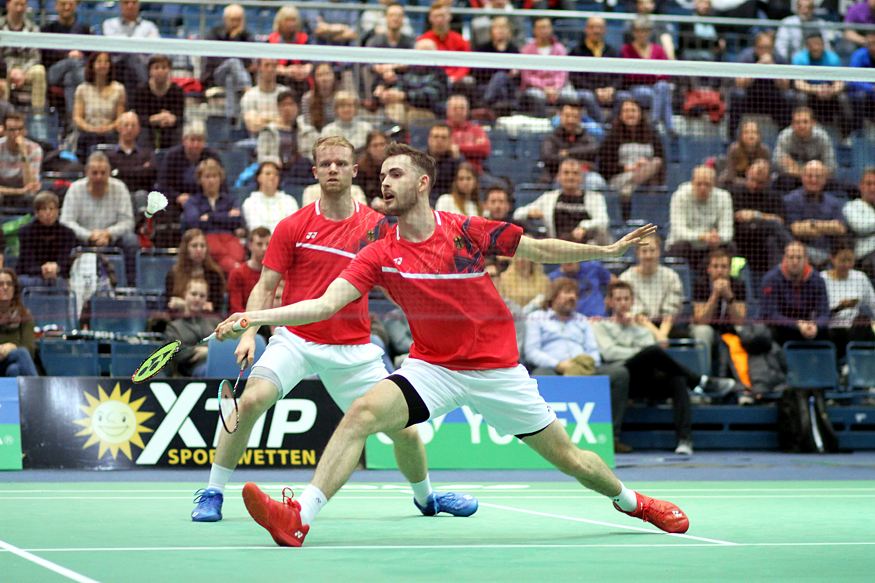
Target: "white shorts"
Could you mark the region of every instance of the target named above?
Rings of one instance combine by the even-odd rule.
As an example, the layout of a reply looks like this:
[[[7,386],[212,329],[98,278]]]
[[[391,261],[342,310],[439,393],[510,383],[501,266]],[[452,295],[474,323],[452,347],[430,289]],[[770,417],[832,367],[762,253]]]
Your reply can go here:
[[[540,394],[536,382],[522,365],[513,368],[461,371],[452,370],[417,359],[409,358],[392,374],[403,377],[409,382],[427,407],[430,419],[447,413],[459,407],[466,405],[483,416],[484,420],[501,434],[518,436],[535,433],[545,428],[556,419],[556,415]]]
[[[363,395],[378,382],[389,375],[382,360],[383,350],[374,344],[352,345],[329,345],[310,342],[294,334],[284,327],[277,327],[263,354],[254,364],[251,377],[263,378],[278,384],[278,399],[284,397],[304,378],[315,374],[319,376],[329,394],[344,413],[355,399]],[[261,366],[268,371],[258,371]]]

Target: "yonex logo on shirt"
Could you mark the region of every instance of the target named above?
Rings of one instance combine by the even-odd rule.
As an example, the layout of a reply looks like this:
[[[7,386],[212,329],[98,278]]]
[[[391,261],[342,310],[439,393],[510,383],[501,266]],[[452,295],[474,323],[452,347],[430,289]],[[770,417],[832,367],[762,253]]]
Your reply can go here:
[[[403,257],[397,257],[393,259],[393,263],[396,265],[401,265],[403,260]]]
[[[306,236],[305,237],[306,240],[314,239],[318,234],[318,232],[317,231],[313,231],[311,232],[307,232]]]

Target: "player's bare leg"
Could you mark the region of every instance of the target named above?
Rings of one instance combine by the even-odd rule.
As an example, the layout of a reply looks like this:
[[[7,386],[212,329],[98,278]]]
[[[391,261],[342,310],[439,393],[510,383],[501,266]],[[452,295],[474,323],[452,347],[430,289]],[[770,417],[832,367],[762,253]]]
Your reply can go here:
[[[361,456],[367,437],[378,432],[394,433],[404,429],[409,417],[408,406],[403,394],[396,384],[387,380],[378,383],[363,396],[353,402],[333,434],[326,447],[318,464],[311,484],[317,488],[329,499],[346,483],[356,467]]]
[[[418,429],[414,426],[405,428],[396,432],[389,433],[388,437],[393,441],[394,453],[398,469],[411,484],[425,480],[428,474],[427,461],[425,447],[419,435]]]
[[[534,435],[523,438],[523,442],[564,473],[575,478],[584,486],[612,499],[617,509],[654,525],[667,532],[683,533],[689,528],[689,521],[685,514],[672,503],[651,498],[626,488],[597,454],[576,447],[569,438],[564,428],[558,421],[553,421],[548,427]]]

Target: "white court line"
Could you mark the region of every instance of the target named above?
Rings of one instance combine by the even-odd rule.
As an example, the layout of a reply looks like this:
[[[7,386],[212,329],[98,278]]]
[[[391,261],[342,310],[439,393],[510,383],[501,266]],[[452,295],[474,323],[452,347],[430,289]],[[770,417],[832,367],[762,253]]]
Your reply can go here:
[[[192,495],[146,496],[141,495],[123,496],[66,495],[56,496],[49,495],[31,496],[9,496],[0,494],[0,502],[7,501],[36,500],[44,501],[71,500],[121,501],[138,500],[192,500]],[[701,499],[708,500],[747,499],[755,500],[762,499],[842,499],[875,498],[875,493],[863,494],[825,494],[811,493],[798,495],[783,494],[752,495],[678,495],[685,500]],[[485,500],[592,500],[603,499],[601,495],[577,494],[555,495],[490,495],[484,492],[478,492],[477,496]],[[345,495],[341,493],[335,499],[340,500],[408,500],[410,495],[402,496],[384,494],[377,496]]]
[[[778,487],[774,488],[671,488],[647,487],[647,492],[653,492],[685,494],[689,492],[722,493],[745,492],[776,492],[802,493],[809,492],[820,493],[843,492],[875,492],[875,487],[843,487],[807,488]],[[149,493],[153,494],[172,493],[193,493],[198,486],[187,489],[138,488],[78,489],[65,483],[62,491],[80,493]],[[387,484],[379,486],[358,486],[351,488],[345,485],[341,492],[348,491],[369,492],[380,494],[410,490],[409,484]],[[437,490],[461,490],[468,489],[486,492],[508,490],[510,485],[494,486],[470,485],[462,487],[461,485],[438,485]],[[531,488],[521,485],[517,489],[512,490],[523,495],[530,493],[569,493],[580,488]],[[12,488],[0,486],[0,494],[26,494],[57,493],[60,489],[36,489]],[[287,486],[269,484],[258,486],[263,490],[279,490]],[[229,484],[226,490],[242,491],[243,484]],[[294,484],[288,486],[294,489],[302,489],[306,486]]]
[[[481,502],[479,506],[482,506],[526,514],[589,524],[653,534],[658,534],[719,545],[733,546],[735,543],[718,539],[714,539],[685,534],[673,533],[666,533],[662,531],[646,528],[589,519],[536,511],[507,506]]]
[[[9,552],[37,565],[79,583],[98,583],[97,581],[88,577],[52,562],[37,556],[26,550],[19,548],[0,539],[0,550]]]
[[[599,548],[665,548],[676,549],[699,548],[722,549],[749,547],[784,547],[875,546],[875,541],[837,541],[835,542],[776,542],[719,544],[707,543],[592,543],[570,544],[463,544],[441,545],[326,545],[305,546],[295,550],[277,546],[200,546],[178,547],[174,546],[160,547],[82,547],[60,548],[34,548],[27,551],[45,553],[77,553],[136,552],[193,552],[216,551],[287,551],[292,552],[364,550],[369,551],[392,550],[493,549],[562,549]],[[0,547],[0,553],[6,552]]]

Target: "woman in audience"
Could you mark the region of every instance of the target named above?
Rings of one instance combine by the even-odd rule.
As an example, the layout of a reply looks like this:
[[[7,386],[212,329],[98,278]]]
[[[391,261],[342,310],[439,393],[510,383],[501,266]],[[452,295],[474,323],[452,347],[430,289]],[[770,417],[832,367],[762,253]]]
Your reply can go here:
[[[821,272],[826,285],[830,309],[829,338],[835,344],[839,361],[845,356],[847,344],[852,341],[875,341],[871,319],[861,315],[860,307],[866,307],[870,313],[875,314],[875,294],[872,284],[863,272],[852,269],[854,264],[854,249],[849,245],[838,245],[831,257],[832,268]]]
[[[335,93],[334,104],[335,120],[322,128],[320,137],[341,136],[347,139],[353,146],[357,152],[365,147],[368,134],[373,128],[371,124],[356,117],[358,112],[359,100],[356,94],[348,91],[339,91]]]
[[[720,174],[718,181],[719,185],[723,188],[741,187],[745,185],[747,168],[757,159],[769,160],[771,157],[768,149],[762,142],[758,124],[754,121],[746,121],[740,125],[738,139],[730,145],[727,153],[726,166]]]
[[[108,52],[96,52],[91,54],[86,63],[84,75],[85,82],[77,87],[74,96],[73,122],[78,131],[77,154],[83,164],[92,147],[102,143],[117,143],[116,133],[117,119],[125,111],[126,97],[124,85],[114,80],[112,61]]]
[[[490,107],[498,106],[504,110],[515,107],[518,101],[518,94],[520,71],[516,70],[486,69],[474,69],[473,73],[479,87],[483,89],[482,98],[482,103]],[[490,42],[477,46],[474,51],[490,53],[515,54],[520,52],[519,47],[513,42],[510,20],[502,15],[492,19],[490,30]]]
[[[644,184],[665,184],[665,176],[664,151],[662,142],[645,116],[640,105],[634,99],[626,99],[621,102],[618,114],[614,119],[611,130],[602,144],[599,153],[599,169],[612,188],[616,190],[625,198],[629,198],[634,190]]]
[[[250,194],[241,206],[247,229],[250,231],[260,226],[267,227],[272,233],[278,222],[300,209],[297,201],[292,197],[279,189],[280,177],[280,167],[276,162],[267,161],[260,164],[256,177],[258,189]]]
[[[220,268],[210,255],[206,237],[202,230],[194,228],[184,232],[180,245],[176,263],[168,272],[165,279],[165,296],[168,301],[168,309],[172,311],[184,310],[185,306],[184,300],[186,287],[191,279],[202,278],[208,282],[208,300],[203,310],[209,312],[216,312],[220,310],[224,301],[225,287],[225,277]]]
[[[469,162],[462,162],[458,168],[451,189],[451,193],[440,195],[435,204],[435,210],[473,216],[483,216],[483,209],[479,197],[480,186],[476,170]]]
[[[21,290],[15,272],[8,268],[1,268],[0,273],[0,376],[12,377],[21,376],[38,376],[32,357],[35,348],[34,327],[34,318],[21,301]]]
[[[208,299],[208,283],[204,278],[199,277],[189,279],[185,287],[181,312],[167,324],[165,335],[171,339],[177,339],[183,341],[183,347],[174,359],[175,371],[179,376],[188,377],[204,377],[206,372],[206,365],[208,346],[196,344],[199,340],[209,335],[222,320],[207,309]]]
[[[629,89],[618,94],[619,100],[631,97],[643,104],[649,104],[651,108],[651,115],[654,120],[662,123],[665,134],[674,135],[672,116],[672,88],[668,76],[663,76],[636,74],[625,75],[625,84]],[[668,60],[669,58],[662,46],[652,42],[653,25],[650,19],[646,17],[639,17],[634,20],[631,28],[632,36],[631,42],[623,45],[620,52],[621,58],[652,60]],[[646,63],[641,65],[646,68]]]
[[[308,44],[309,40],[308,34],[303,31],[303,22],[298,8],[292,5],[284,5],[277,11],[273,23],[273,31],[268,37],[268,43],[275,44]],[[309,79],[313,68],[312,63],[293,60],[279,60],[277,68],[277,82],[294,91],[296,95],[301,95],[310,89]]]
[[[502,297],[520,306],[526,313],[540,308],[544,297],[550,285],[550,281],[541,266],[519,256],[515,256],[507,270],[501,274],[498,291]]]
[[[305,121],[319,131],[334,120],[334,103],[335,95],[338,89],[336,75],[331,63],[322,62],[316,65],[313,73],[312,88],[303,95],[301,107],[301,114]]]
[[[388,142],[387,138],[380,130],[372,130],[367,135],[364,152],[358,159],[358,172],[354,181],[364,192],[370,206],[379,210],[384,208],[381,192],[381,185],[380,174],[382,164],[386,157],[385,153]]]
[[[242,215],[237,200],[227,192],[225,170],[217,160],[209,158],[199,163],[196,170],[196,176],[200,191],[192,196],[183,207],[182,229],[200,228],[206,234],[211,256],[227,274],[245,259],[245,250],[240,240],[245,234]]]

